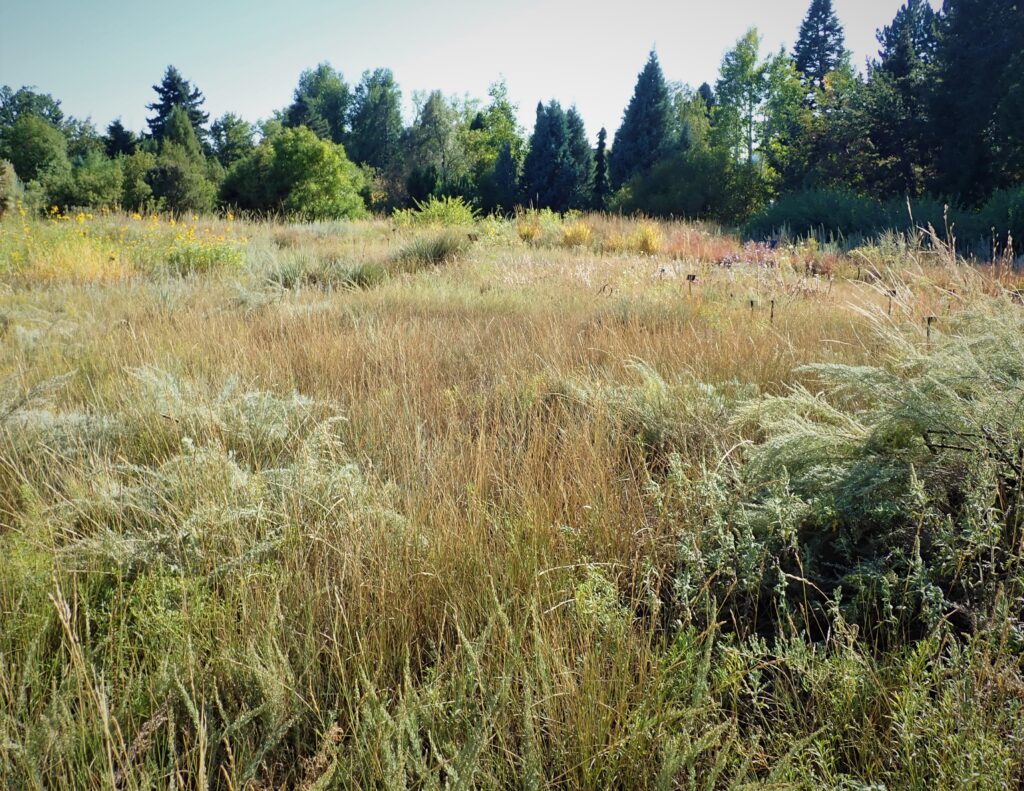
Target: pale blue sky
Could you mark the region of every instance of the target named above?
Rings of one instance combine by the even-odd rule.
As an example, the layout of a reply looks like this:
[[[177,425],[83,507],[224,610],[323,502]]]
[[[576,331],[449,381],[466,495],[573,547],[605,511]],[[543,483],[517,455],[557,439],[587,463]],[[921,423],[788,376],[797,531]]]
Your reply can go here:
[[[231,110],[253,121],[288,103],[300,71],[327,59],[354,84],[364,70],[385,65],[395,72],[410,115],[412,91],[439,88],[447,94],[485,96],[489,84],[504,74],[525,127],[531,126],[536,101],[556,98],[566,105],[577,104],[592,137],[603,124],[613,136],[649,49],[655,45],[668,79],[696,85],[714,81],[722,55],[750,25],[762,32],[765,50],[792,45],[810,0],[675,0],[628,0],[624,2],[451,0],[446,2],[302,0],[272,4],[237,0],[175,0],[165,3],[140,1],[3,0],[0,15],[0,84],[32,85],[61,99],[68,114],[91,117],[101,129],[117,115],[135,130],[143,129],[153,86],[170,62],[204,92],[211,118]],[[903,0],[835,0],[858,66],[876,51],[874,31],[890,21]]]

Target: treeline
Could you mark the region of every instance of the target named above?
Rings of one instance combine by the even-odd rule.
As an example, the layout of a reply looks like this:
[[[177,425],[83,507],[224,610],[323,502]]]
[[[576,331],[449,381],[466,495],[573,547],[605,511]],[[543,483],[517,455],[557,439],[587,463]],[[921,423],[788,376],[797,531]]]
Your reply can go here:
[[[879,50],[862,75],[855,69],[831,0],[813,0],[792,51],[763,52],[757,30],[749,30],[723,58],[717,80],[694,89],[667,81],[654,52],[650,53],[611,145],[603,128],[593,149],[579,113],[554,101],[538,104],[532,134],[524,135],[503,82],[493,85],[485,102],[448,98],[437,92],[414,95],[415,120],[407,127],[402,120],[400,88],[387,68],[366,72],[354,87],[326,62],[302,74],[289,105],[255,126],[230,112],[210,122],[201,91],[170,66],[157,86],[146,132],[137,135],[115,120],[101,136],[89,122],[65,117],[57,100],[28,88],[0,92],[0,156],[11,163],[28,201],[41,206],[116,206],[131,210],[210,211],[220,206],[310,219],[352,217],[445,196],[460,196],[484,212],[509,213],[519,206],[622,211],[709,219],[761,229],[789,225],[793,231],[851,232],[857,224],[893,225],[893,204],[921,203],[936,224],[946,203],[956,207],[965,226],[1002,232],[1024,227],[1024,12],[1017,0],[947,0],[938,13],[924,0],[909,0],[878,34]]]

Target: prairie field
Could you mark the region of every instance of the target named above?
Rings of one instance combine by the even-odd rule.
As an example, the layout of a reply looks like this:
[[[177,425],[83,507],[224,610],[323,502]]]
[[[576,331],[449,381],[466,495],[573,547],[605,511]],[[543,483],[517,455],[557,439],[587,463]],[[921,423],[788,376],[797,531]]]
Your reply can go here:
[[[747,243],[714,225],[544,212],[455,224],[409,212],[374,220],[306,224],[232,217],[53,212],[48,218],[15,211],[0,227],[0,787],[15,789],[647,788],[656,789],[1014,789],[1024,784],[1024,316],[1019,279],[1009,261],[976,266],[928,235],[883,237],[855,248],[804,242]]]

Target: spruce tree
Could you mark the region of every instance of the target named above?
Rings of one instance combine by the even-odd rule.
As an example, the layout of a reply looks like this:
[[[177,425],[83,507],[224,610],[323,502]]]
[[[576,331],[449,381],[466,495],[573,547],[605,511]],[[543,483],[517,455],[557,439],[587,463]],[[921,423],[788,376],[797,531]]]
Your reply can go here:
[[[613,154],[610,159],[610,175],[613,189],[618,189],[633,177],[649,169],[665,151],[671,137],[671,109],[668,87],[655,52],[652,51],[644,68],[639,74],[633,95],[624,113],[622,124],[615,136]]]
[[[568,177],[570,181],[570,198],[569,207],[573,209],[589,209],[593,200],[594,166],[594,154],[587,137],[584,123],[576,108],[572,107],[566,112],[566,123],[568,166]]]
[[[151,104],[147,105],[147,109],[154,111],[155,115],[147,120],[151,136],[158,141],[162,140],[165,134],[165,128],[173,108],[178,107],[184,110],[199,142],[205,141],[206,133],[204,127],[208,120],[208,114],[201,109],[205,100],[199,89],[194,87],[172,66],[168,66],[161,83],[152,87],[157,92],[158,100]]]
[[[1024,176],[1016,167],[1024,150],[1024,129],[1000,123],[1000,115],[1012,106],[1020,79],[1021,54],[1024,50],[1024,14],[1019,0],[946,0],[938,47],[936,89],[932,94],[934,126],[939,153],[935,189],[941,194],[972,204],[980,203],[994,190],[1019,182]]]
[[[573,197],[573,173],[569,149],[566,116],[558,102],[552,101],[546,106],[538,102],[534,131],[529,142],[529,151],[524,162],[522,178],[523,199],[526,204],[538,208],[549,208],[562,213],[570,208]]]
[[[114,157],[121,155],[130,155],[134,153],[138,142],[135,134],[124,127],[120,119],[116,119],[108,125],[104,142],[104,146],[107,156]]]
[[[840,66],[846,57],[844,30],[833,8],[832,0],[812,0],[809,10],[801,25],[798,39],[794,51],[797,70],[803,75],[806,83],[818,89],[824,89],[826,77]]]
[[[598,142],[595,157],[593,201],[593,208],[599,211],[606,211],[610,192],[610,186],[608,180],[608,167],[606,141],[607,137],[606,129],[602,127],[598,134]]]
[[[385,172],[394,171],[400,163],[403,126],[401,115],[401,93],[390,69],[377,69],[365,72],[354,94],[349,133],[346,138],[346,147],[352,160],[360,164],[366,164]]]
[[[501,149],[494,166],[493,176],[494,192],[493,200],[499,210],[507,214],[512,212],[515,207],[518,190],[518,170],[516,161],[513,155],[511,144],[505,143]]]

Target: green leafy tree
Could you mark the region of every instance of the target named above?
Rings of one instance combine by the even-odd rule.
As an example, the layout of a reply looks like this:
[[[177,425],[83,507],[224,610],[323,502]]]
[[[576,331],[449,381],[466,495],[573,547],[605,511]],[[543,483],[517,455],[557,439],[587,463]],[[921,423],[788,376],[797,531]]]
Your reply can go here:
[[[410,198],[422,201],[434,195],[458,193],[457,185],[461,177],[465,175],[466,163],[465,155],[458,132],[459,114],[453,103],[446,100],[440,91],[434,91],[421,101],[415,120],[406,137],[406,164],[411,168],[408,179]]]
[[[489,87],[490,102],[483,110],[473,113],[470,121],[468,112],[459,126],[457,133],[465,159],[469,178],[474,186],[471,191],[478,205],[485,211],[511,211],[517,200],[515,190],[524,155],[525,141],[517,120],[517,107],[510,100],[506,83],[502,79]]]
[[[0,130],[13,125],[21,115],[34,115],[42,118],[60,130],[63,126],[65,117],[58,100],[54,99],[50,94],[45,94],[35,91],[33,86],[24,86],[16,90],[4,84],[0,89]]]
[[[610,159],[610,176],[613,189],[617,189],[634,176],[651,167],[664,152],[670,143],[671,133],[671,114],[669,90],[656,54],[652,51],[644,68],[639,74],[633,94],[623,116],[623,121],[615,136],[613,152]]]
[[[156,208],[156,202],[153,196],[153,190],[147,179],[147,175],[156,165],[157,158],[155,154],[148,151],[138,150],[130,155],[122,155],[117,159],[122,171],[122,186],[121,207],[130,211],[144,211]]]
[[[736,161],[752,162],[760,141],[759,132],[761,128],[769,86],[767,65],[760,59],[760,37],[756,29],[751,28],[724,57],[715,90],[717,101],[715,120],[715,134],[718,145],[731,152]]]
[[[125,128],[120,119],[116,119],[108,125],[104,142],[105,153],[110,157],[114,157],[122,155],[128,156],[134,153],[138,145],[138,138],[132,131]]]
[[[303,70],[294,93],[293,101],[284,113],[285,123],[288,127],[307,126],[319,136],[337,143],[343,143],[347,130],[348,116],[352,101],[352,93],[341,72],[336,70],[328,62],[322,62],[315,69]]]
[[[64,168],[68,167],[67,140],[58,128],[41,116],[27,113],[20,114],[11,125],[0,130],[0,157],[9,161],[13,166],[19,178],[26,183],[40,178],[44,171],[53,168]]]
[[[810,160],[813,142],[815,117],[805,100],[806,92],[794,60],[782,49],[768,60],[765,74],[767,83],[763,125],[761,134],[764,163],[778,177],[782,190],[795,189],[803,186]]]
[[[247,210],[278,212],[308,220],[365,217],[366,209],[361,193],[365,186],[361,172],[347,157],[343,146],[321,139],[306,127],[284,129],[270,140],[266,140],[247,156],[235,164],[229,172],[222,189],[222,197],[228,203]]]
[[[214,156],[223,167],[228,168],[235,162],[247,155],[255,146],[254,142],[256,131],[255,126],[232,113],[226,113],[212,123],[210,129],[210,140]]]
[[[611,192],[608,176],[608,160],[606,144],[607,136],[606,128],[602,127],[598,134],[598,141],[595,154],[593,200],[593,208],[601,212],[608,208],[608,202]]]
[[[210,116],[201,108],[205,101],[202,93],[180,74],[174,66],[168,66],[160,83],[152,87],[158,98],[154,103],[147,105],[147,109],[154,111],[155,115],[147,120],[150,130],[150,135],[159,142],[165,137],[167,124],[174,108],[180,108],[185,112],[198,140],[202,143],[205,139],[205,126]]]
[[[159,207],[176,213],[212,211],[216,203],[217,189],[213,172],[203,153],[201,145],[186,109],[180,106],[173,106],[163,124],[159,152],[154,166],[146,173],[146,180],[152,190],[153,198]]]
[[[121,204],[123,182],[124,178],[122,169],[118,162],[109,158],[99,151],[90,151],[73,168],[50,171],[44,178],[44,187],[49,204],[67,208],[73,207],[114,208]]]
[[[808,85],[818,89],[822,89],[829,74],[836,70],[847,56],[844,31],[834,10],[832,0],[813,0],[801,25],[797,42],[794,51],[794,57],[797,71],[801,73]]]

